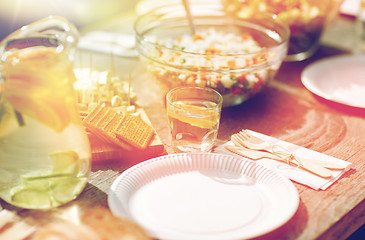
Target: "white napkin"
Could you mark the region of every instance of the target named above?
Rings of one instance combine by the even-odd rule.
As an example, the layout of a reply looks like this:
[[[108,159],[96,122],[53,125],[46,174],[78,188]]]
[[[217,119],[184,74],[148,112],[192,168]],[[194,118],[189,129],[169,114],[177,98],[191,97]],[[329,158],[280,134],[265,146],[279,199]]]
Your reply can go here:
[[[351,163],[346,161],[335,158],[312,150],[277,139],[263,134],[248,130],[251,134],[264,140],[268,142],[272,145],[278,145],[286,149],[296,156],[309,158],[341,164],[345,167],[343,170],[332,170],[332,177],[328,178],[323,178],[307,171],[294,166],[289,166],[288,164],[274,160],[266,158],[261,159],[255,161],[262,165],[285,176],[294,181],[310,187],[316,190],[325,190],[341,177],[341,175],[347,171],[350,167]],[[238,155],[226,149],[224,145],[229,144],[233,145],[234,144],[230,141],[216,148],[215,151],[217,153],[234,155]]]
[[[137,57],[138,53],[135,47],[135,42],[133,34],[129,34],[117,33],[101,31],[92,31],[81,37],[81,38],[78,44],[78,48],[90,51],[93,51],[102,53],[113,54],[114,56],[127,57]]]

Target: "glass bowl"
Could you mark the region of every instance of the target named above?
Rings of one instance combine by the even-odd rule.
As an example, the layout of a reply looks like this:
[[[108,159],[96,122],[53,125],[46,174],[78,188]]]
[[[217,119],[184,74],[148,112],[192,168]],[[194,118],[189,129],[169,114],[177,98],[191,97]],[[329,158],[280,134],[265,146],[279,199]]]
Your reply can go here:
[[[291,33],[288,50],[288,55],[285,61],[302,61],[312,56],[318,49],[321,36],[327,24],[337,13],[340,6],[343,0],[282,0],[278,1],[266,0],[221,0],[227,14],[233,17],[241,18],[245,19],[250,18],[261,12],[272,13],[277,15],[280,20],[289,26]]]
[[[288,41],[290,32],[286,25],[277,20],[274,15],[259,14],[247,20],[238,19],[227,17],[223,8],[218,5],[212,4],[211,5],[194,3],[191,7],[191,12],[195,29],[194,33],[187,19],[183,5],[170,5],[154,9],[137,18],[134,26],[136,38],[136,45],[141,61],[150,73],[169,89],[180,86],[189,86],[210,87],[222,94],[224,100],[223,107],[240,104],[260,91],[275,75],[287,53]]]

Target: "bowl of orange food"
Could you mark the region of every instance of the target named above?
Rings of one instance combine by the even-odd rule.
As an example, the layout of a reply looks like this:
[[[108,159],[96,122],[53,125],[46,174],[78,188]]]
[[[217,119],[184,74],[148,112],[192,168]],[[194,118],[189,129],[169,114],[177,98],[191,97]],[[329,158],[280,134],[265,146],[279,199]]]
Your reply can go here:
[[[244,19],[250,18],[262,12],[275,14],[281,21],[289,26],[291,34],[289,42],[288,55],[285,61],[299,61],[304,60],[312,56],[318,49],[321,36],[327,24],[336,14],[343,0],[244,0],[221,0],[227,14],[233,17]]]
[[[223,95],[223,107],[240,104],[260,91],[275,75],[287,53],[289,34],[289,29],[272,15],[260,14],[252,18],[244,20],[228,17],[221,6],[213,4],[209,5],[205,4],[193,3],[191,7],[194,31],[191,27],[182,4],[178,5],[168,5],[154,9],[138,17],[135,23],[136,47],[139,53],[140,60],[146,68],[167,90],[180,86],[188,86],[211,87]]]

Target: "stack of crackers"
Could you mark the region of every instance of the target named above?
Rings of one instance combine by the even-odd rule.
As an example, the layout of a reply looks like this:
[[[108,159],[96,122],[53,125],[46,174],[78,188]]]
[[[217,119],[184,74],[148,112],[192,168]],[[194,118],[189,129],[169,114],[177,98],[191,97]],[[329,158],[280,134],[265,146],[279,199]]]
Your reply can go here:
[[[120,112],[120,113],[110,108],[99,105],[95,105],[83,119],[83,123],[87,130],[92,152],[92,160],[95,161],[110,159],[116,159],[121,157],[125,157],[129,155],[137,155],[142,152],[148,152],[151,145],[156,139],[156,132],[149,124],[139,117],[126,113]]]

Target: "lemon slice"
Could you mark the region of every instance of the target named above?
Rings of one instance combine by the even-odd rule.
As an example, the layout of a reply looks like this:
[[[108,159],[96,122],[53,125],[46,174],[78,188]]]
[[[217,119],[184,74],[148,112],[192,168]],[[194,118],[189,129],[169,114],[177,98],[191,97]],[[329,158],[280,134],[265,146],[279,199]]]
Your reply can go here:
[[[168,109],[168,115],[171,117],[200,128],[212,128],[218,123],[219,117],[219,113],[214,110],[209,109],[205,107],[201,106],[192,105],[179,103],[175,103],[173,104],[177,106],[182,108],[181,109],[172,111],[171,109]]]
[[[210,109],[218,106],[217,105],[215,102],[208,101],[204,101],[200,102],[200,101],[194,104],[189,104],[183,101],[176,101],[172,103],[174,104],[172,105],[183,108],[194,109],[206,111],[208,109]],[[201,105],[196,105],[199,104]]]
[[[72,174],[77,175],[80,169],[80,166],[81,162],[78,153],[74,151],[70,150],[66,151],[53,152],[49,154],[53,164],[53,170],[52,174],[56,175],[65,174]]]
[[[79,173],[81,166],[81,162],[78,155],[75,151],[70,150],[66,151],[53,152],[48,155],[50,156],[52,162],[50,168],[46,169],[41,169],[32,171],[23,175],[21,180],[26,183],[30,181],[49,178],[63,176],[69,176],[67,177],[75,176]]]
[[[45,209],[52,205],[52,200],[48,192],[43,190],[37,189],[29,188],[22,186],[22,189],[16,191],[11,197],[11,201],[13,205],[24,208],[34,208]]]
[[[3,70],[6,80],[2,85],[5,100],[8,102],[20,113],[34,119],[58,132],[62,132],[78,115],[75,107],[76,101],[73,91],[72,85],[76,78],[73,71],[73,66],[68,60],[68,55],[58,53],[55,49],[49,48],[32,48],[24,51],[17,51],[7,56],[6,60],[3,65]]]
[[[55,185],[53,189],[53,195],[54,199],[60,203],[65,203],[76,198],[82,191],[84,188],[87,182],[87,178],[85,177],[83,178],[71,178],[60,181],[56,184]]]
[[[46,178],[44,177],[28,179],[21,185],[14,188],[10,191],[11,201],[12,204],[19,207],[33,209],[46,209],[51,207],[55,207],[70,201],[74,199],[81,193],[87,182],[87,178],[85,177],[75,178],[77,177],[63,176],[59,176],[55,177],[50,177]]]

